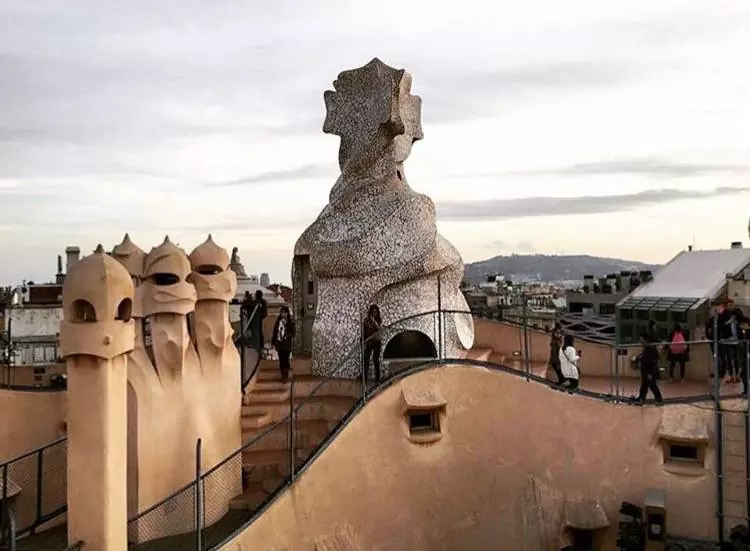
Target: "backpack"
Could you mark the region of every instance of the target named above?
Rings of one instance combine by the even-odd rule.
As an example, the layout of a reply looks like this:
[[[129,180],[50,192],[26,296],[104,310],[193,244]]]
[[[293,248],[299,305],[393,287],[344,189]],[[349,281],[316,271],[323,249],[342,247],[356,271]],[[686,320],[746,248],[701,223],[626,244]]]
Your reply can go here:
[[[680,355],[684,354],[687,350],[687,344],[683,334],[678,332],[673,337],[670,346],[670,350],[672,354],[676,355]]]

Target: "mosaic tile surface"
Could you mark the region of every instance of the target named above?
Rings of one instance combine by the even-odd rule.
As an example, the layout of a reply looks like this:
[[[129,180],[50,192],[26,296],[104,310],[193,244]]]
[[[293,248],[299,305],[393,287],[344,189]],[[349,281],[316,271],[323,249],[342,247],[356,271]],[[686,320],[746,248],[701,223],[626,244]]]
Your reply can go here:
[[[463,262],[457,250],[436,231],[435,206],[430,198],[411,189],[406,181],[403,164],[410,152],[413,143],[422,138],[420,97],[410,94],[412,76],[374,59],[364,67],[340,73],[332,91],[324,93],[327,112],[323,130],[341,137],[339,156],[341,174],[330,193],[329,202],[317,219],[300,237],[295,248],[295,255],[308,255],[318,282],[318,305],[313,329],[313,372],[319,375],[361,376],[361,358],[359,353],[352,353],[360,340],[362,320],[370,304],[379,304],[385,326],[406,317],[438,309],[438,277],[440,281],[442,309],[467,312],[443,314],[442,349],[446,357],[462,357],[473,344],[474,328],[469,309],[459,288],[463,273]],[[438,350],[438,315],[431,314],[412,319],[385,331],[382,338],[384,351],[392,335],[407,330],[418,330],[429,336]],[[301,311],[303,282],[293,270],[295,312]]]

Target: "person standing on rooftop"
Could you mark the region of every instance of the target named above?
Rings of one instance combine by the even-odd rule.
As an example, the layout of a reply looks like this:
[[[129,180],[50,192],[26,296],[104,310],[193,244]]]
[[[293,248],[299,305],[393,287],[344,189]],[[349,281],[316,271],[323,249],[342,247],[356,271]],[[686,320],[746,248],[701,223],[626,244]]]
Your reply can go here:
[[[574,340],[572,335],[565,335],[559,353],[560,370],[563,377],[563,386],[570,390],[574,390],[578,388],[579,384],[580,371],[579,369],[580,355],[574,346]]]
[[[684,382],[686,368],[686,364],[689,360],[689,347],[686,341],[684,333],[680,323],[675,325],[669,339],[669,344],[664,348],[667,348],[667,355],[669,362],[669,369],[670,379],[674,380],[674,372],[676,365],[680,365],[680,383]]]
[[[548,366],[554,371],[558,384],[562,384],[564,382],[565,378],[562,373],[561,368],[560,351],[562,346],[562,327],[560,323],[556,322],[550,334],[550,352]]]

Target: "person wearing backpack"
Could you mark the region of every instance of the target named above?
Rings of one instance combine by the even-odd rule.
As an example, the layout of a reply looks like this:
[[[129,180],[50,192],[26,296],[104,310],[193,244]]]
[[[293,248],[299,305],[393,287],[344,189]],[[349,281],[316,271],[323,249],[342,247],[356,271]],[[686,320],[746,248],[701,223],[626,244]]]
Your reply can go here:
[[[674,374],[675,366],[679,363],[680,369],[680,383],[684,382],[685,376],[686,364],[689,360],[689,347],[686,341],[684,332],[680,324],[675,324],[669,338],[669,343],[667,351],[667,356],[669,363],[669,369],[670,379],[674,380],[675,376]]]

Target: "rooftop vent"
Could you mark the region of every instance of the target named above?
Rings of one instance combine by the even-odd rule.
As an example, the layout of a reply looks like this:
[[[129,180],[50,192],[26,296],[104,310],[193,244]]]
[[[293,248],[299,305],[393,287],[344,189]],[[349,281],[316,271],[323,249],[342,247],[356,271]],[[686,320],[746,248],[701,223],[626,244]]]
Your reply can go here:
[[[737,241],[731,243],[731,249],[742,249],[743,247],[742,242]]]

